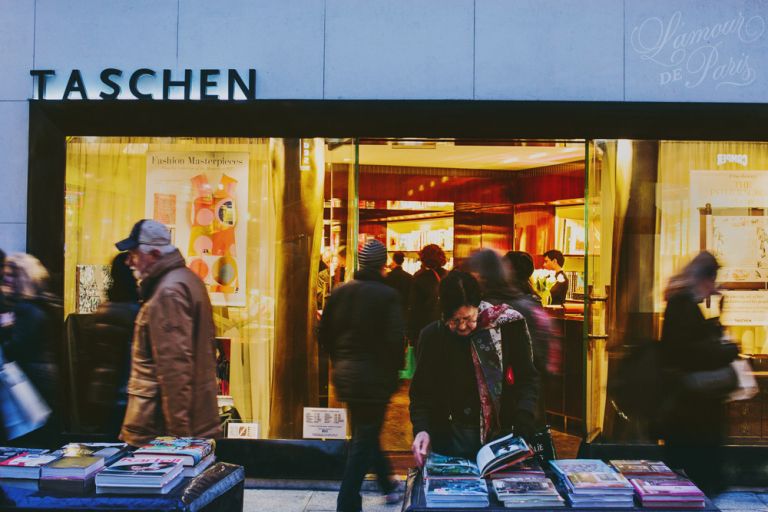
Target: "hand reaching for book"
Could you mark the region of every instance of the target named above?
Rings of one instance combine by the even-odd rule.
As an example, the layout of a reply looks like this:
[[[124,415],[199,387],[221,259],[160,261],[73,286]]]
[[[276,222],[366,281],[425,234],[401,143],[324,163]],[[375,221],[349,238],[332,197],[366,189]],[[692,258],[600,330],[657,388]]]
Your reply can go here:
[[[418,466],[422,467],[424,464],[431,447],[431,439],[429,434],[425,431],[420,431],[415,437],[412,446],[412,452]]]

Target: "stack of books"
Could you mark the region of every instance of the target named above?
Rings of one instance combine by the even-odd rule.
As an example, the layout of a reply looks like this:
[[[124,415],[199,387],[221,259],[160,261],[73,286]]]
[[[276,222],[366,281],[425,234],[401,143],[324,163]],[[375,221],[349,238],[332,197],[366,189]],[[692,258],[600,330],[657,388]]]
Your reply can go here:
[[[488,490],[485,481],[480,478],[480,470],[474,462],[464,458],[441,455],[433,452],[428,457],[423,470],[425,493],[428,507],[483,507],[488,506]]]
[[[179,458],[161,458],[127,457],[119,460],[96,474],[95,481],[97,494],[107,494],[111,493],[124,494],[166,494],[176,486],[183,478],[183,460]]]
[[[529,508],[538,507],[551,508],[562,507],[566,504],[557,491],[554,484],[548,477],[541,475],[531,475],[522,474],[515,476],[509,476],[492,480],[494,491],[505,507],[514,508]]]
[[[705,507],[705,494],[689,480],[677,474],[661,461],[641,460],[610,460],[611,465],[624,475],[635,489],[639,503],[646,508],[700,509]]]
[[[545,476],[545,472],[537,459],[533,458],[518,463],[513,466],[500,470],[489,475],[488,478],[493,479],[500,479],[510,477],[515,477],[524,475]]]
[[[444,508],[483,508],[489,506],[488,489],[485,480],[476,477],[472,478],[433,478],[425,482],[425,491],[427,507]]]
[[[21,448],[17,447],[0,447],[0,483],[20,487],[37,489],[39,476],[41,466],[58,458],[58,454],[50,458],[42,458],[38,456],[50,455],[48,450],[44,449]]]
[[[41,470],[39,485],[41,490],[81,494],[87,493],[93,488],[95,475],[104,467],[104,457],[87,456],[67,456],[59,458],[43,466]]]
[[[215,461],[215,440],[185,437],[159,437],[134,452],[134,456],[150,459],[167,458],[178,458],[182,460],[184,465],[183,476],[189,477],[197,476]]]
[[[634,489],[631,483],[621,474],[600,460],[594,459],[565,459],[549,461],[557,476],[562,488],[565,492],[569,504],[574,507],[611,508],[632,508],[634,504]]]
[[[62,452],[48,452],[47,450],[29,449],[23,449],[24,451],[18,451],[0,462],[0,480],[8,484],[11,480],[13,486],[37,489],[42,467],[60,458]]]
[[[645,508],[690,509],[703,509],[705,505],[705,494],[689,480],[681,477],[675,478],[662,478],[645,477],[629,479],[635,489],[641,506]]]

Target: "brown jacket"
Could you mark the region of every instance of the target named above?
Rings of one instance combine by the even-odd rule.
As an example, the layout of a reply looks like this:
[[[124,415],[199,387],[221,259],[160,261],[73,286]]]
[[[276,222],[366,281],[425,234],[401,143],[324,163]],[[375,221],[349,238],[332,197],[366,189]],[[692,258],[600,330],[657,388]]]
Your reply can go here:
[[[148,276],[142,280],[141,289],[144,301],[137,318],[133,337],[131,374],[129,379],[127,409],[120,436],[122,440],[133,446],[142,445],[157,436],[166,435],[212,438],[220,436],[215,370],[214,329],[210,300],[202,281],[186,267],[183,256],[177,251],[162,257],[151,269]]]

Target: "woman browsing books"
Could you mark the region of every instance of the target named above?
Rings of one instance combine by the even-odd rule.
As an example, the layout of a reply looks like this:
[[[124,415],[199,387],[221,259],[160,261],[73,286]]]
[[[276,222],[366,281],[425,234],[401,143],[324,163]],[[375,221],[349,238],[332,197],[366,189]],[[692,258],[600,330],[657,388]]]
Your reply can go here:
[[[442,319],[430,324],[421,331],[418,345],[416,370],[410,387],[410,413],[414,431],[413,454],[420,467],[431,450],[447,455],[474,458],[481,446],[512,431],[524,437],[531,435],[539,389],[539,377],[533,363],[531,341],[523,317],[507,305],[494,306],[480,300],[480,288],[475,278],[464,272],[452,271],[440,282],[440,303]]]

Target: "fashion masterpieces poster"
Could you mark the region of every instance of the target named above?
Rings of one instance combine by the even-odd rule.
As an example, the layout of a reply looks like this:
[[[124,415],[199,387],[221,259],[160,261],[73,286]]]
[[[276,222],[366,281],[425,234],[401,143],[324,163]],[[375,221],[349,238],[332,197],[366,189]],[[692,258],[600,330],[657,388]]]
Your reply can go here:
[[[209,292],[212,304],[216,306],[246,306],[245,291],[247,232],[248,153],[222,152],[149,152],[147,158],[146,216],[168,225],[174,238],[174,243],[186,258],[188,267],[202,278]]]

